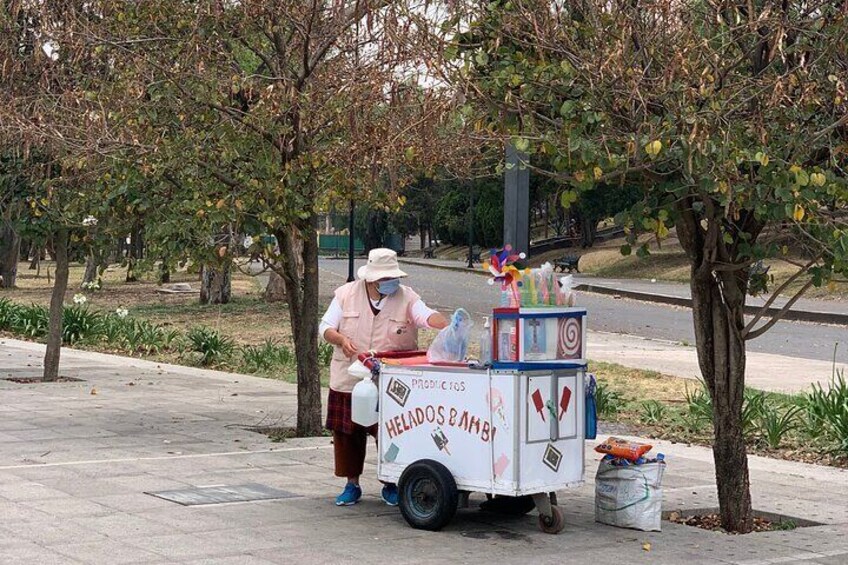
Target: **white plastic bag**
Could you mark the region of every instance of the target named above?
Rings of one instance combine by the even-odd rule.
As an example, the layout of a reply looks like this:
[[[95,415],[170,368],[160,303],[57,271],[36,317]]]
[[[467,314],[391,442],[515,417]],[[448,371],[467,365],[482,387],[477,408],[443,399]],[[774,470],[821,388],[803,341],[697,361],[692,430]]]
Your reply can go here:
[[[571,307],[575,306],[576,302],[576,296],[574,290],[574,280],[572,275],[567,275],[560,278],[557,291],[558,295],[557,298],[557,305]]]
[[[595,521],[609,525],[645,531],[661,531],[662,496],[662,478],[665,468],[665,462],[647,463],[641,465],[615,466],[606,461],[601,461],[595,479]]]
[[[460,308],[453,314],[450,324],[440,331],[428,349],[427,356],[429,362],[456,362],[463,361],[466,356],[469,337],[474,323],[466,309]]]

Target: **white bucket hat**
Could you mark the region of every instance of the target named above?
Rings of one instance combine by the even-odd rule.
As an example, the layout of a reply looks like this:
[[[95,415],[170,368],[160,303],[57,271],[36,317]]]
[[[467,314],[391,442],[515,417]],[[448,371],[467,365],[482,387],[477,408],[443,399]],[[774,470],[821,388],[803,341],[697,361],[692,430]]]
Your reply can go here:
[[[390,249],[384,248],[378,248],[370,250],[367,264],[359,268],[358,273],[358,277],[368,282],[374,282],[383,279],[399,278],[409,276],[401,270],[400,270],[396,252]]]

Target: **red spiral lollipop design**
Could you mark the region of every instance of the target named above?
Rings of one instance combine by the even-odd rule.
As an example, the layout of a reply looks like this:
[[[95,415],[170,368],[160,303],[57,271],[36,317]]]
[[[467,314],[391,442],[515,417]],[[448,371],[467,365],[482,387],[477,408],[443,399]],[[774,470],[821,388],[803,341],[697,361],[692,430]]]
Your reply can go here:
[[[563,318],[558,320],[557,359],[575,359],[580,357],[582,348],[582,333],[581,322],[579,318]]]

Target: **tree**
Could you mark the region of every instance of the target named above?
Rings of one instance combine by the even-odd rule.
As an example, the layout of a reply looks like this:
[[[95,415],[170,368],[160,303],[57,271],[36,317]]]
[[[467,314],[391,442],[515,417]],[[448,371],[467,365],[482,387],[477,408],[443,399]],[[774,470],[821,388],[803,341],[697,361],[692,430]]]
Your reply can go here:
[[[44,364],[44,381],[58,380],[62,333],[63,304],[68,281],[69,262],[73,248],[84,249],[88,238],[83,221],[91,204],[93,165],[98,152],[81,150],[90,140],[90,130],[99,130],[98,107],[85,94],[90,79],[108,74],[108,70],[91,52],[81,36],[61,35],[66,25],[83,20],[90,24],[100,16],[88,2],[6,2],[0,10],[0,80],[5,86],[0,92],[0,137],[4,148],[16,148],[10,155],[16,166],[15,176],[28,190],[22,197],[12,194],[11,203],[19,203],[15,215],[18,224],[35,226],[34,233],[47,234],[57,264],[49,312],[49,332]]]
[[[539,0],[514,0],[507,5],[492,3],[482,10],[469,6],[454,19],[467,50],[446,46],[447,68],[475,67],[486,72],[453,74],[453,81],[474,94],[473,102],[490,116],[481,129],[492,135],[511,137],[520,148],[549,159],[552,166],[540,171],[570,185],[562,200],[569,206],[586,190],[618,183],[639,186],[642,199],[621,218],[631,241],[621,251],[630,254],[638,231],[649,231],[661,240],[674,227],[690,261],[697,358],[713,404],[714,457],[722,526],[729,531],[748,532],[752,526],[749,477],[741,417],[745,377],[746,343],[768,331],[808,288],[848,274],[848,231],[846,227],[848,143],[846,16],[841,3],[713,2],[704,0],[612,3],[596,0],[553,5]],[[748,321],[743,314],[752,264],[761,259],[782,257],[796,264],[798,272],[777,288],[761,310]],[[779,293],[792,289],[792,296],[780,313],[768,319],[768,310]],[[791,259],[785,241],[804,251],[801,262]]]
[[[297,433],[315,435],[321,430],[319,365],[317,351],[318,301],[317,222],[331,197],[362,202],[398,200],[397,190],[423,161],[434,158],[445,105],[438,92],[420,90],[410,69],[423,68],[413,40],[416,31],[405,16],[406,2],[362,1],[273,3],[255,0],[232,3],[209,1],[190,3],[171,0],[154,3],[87,2],[102,18],[98,26],[69,22],[61,32],[83,38],[110,63],[109,84],[95,88],[126,146],[125,159],[148,182],[144,202],[155,206],[158,230],[186,231],[189,239],[203,233],[203,243],[183,248],[180,253],[200,260],[204,255],[225,263],[233,257],[231,245],[217,243],[214,236],[224,228],[250,235],[256,242],[248,251],[284,279],[297,359],[298,399]],[[112,180],[105,190],[118,190]]]

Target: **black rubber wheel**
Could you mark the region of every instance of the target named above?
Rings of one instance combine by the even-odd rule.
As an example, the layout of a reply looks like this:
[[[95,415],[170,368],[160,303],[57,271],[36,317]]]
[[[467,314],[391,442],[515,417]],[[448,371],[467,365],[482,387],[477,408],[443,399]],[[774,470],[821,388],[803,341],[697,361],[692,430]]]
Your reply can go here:
[[[547,517],[541,514],[540,513],[538,522],[540,528],[544,533],[553,534],[557,534],[564,529],[564,517],[561,510],[558,506],[552,506],[552,517]]]
[[[399,507],[404,518],[411,527],[436,532],[449,523],[456,513],[458,504],[458,492],[455,480],[449,470],[441,463],[431,460],[420,460],[408,466],[401,476],[398,484],[399,490]]]
[[[515,497],[505,496],[496,496],[480,504],[480,510],[483,511],[509,516],[521,516],[527,514],[535,508],[535,504],[532,497],[531,495]]]

